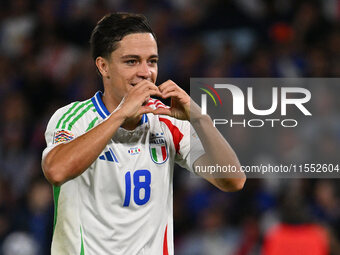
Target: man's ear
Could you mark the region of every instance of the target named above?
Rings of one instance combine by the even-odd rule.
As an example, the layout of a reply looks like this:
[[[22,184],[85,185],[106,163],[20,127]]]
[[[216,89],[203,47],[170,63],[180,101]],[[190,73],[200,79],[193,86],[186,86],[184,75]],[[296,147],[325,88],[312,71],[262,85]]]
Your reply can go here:
[[[109,77],[108,68],[108,60],[107,60],[104,58],[100,56],[98,57],[97,57],[95,62],[98,69],[98,70],[103,78],[111,78]]]

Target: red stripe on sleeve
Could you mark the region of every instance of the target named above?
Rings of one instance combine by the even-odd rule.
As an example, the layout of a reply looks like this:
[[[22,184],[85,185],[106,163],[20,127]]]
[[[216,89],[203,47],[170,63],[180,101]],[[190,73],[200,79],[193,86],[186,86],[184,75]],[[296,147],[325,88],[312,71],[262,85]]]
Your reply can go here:
[[[168,255],[168,251],[167,238],[167,224],[166,227],[164,235],[163,248],[163,255]]]
[[[175,147],[176,153],[179,153],[180,147],[180,141],[182,140],[183,136],[183,135],[179,129],[174,125],[173,125],[171,121],[165,118],[159,118],[159,120],[165,123],[169,129],[171,133],[173,138],[173,142]]]

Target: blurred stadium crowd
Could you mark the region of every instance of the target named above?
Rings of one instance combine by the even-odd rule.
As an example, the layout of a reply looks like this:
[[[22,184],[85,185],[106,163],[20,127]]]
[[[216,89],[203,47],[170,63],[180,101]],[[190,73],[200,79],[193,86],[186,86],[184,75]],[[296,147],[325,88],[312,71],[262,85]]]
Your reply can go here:
[[[191,77],[340,77],[340,0],[309,1],[285,0],[165,0],[161,1],[141,0],[1,0],[0,5],[0,187],[0,255],[48,255],[53,225],[53,204],[52,189],[43,176],[40,164],[42,150],[45,146],[44,133],[48,120],[56,109],[73,101],[78,101],[92,97],[97,90],[101,89],[101,84],[90,55],[88,42],[91,31],[100,17],[111,11],[124,11],[142,13],[148,18],[157,36],[160,57],[158,83],[171,79],[188,91]],[[266,234],[276,222],[302,225],[311,222],[325,229],[327,244],[334,254],[339,254],[338,241],[340,237],[340,204],[339,181],[328,179],[249,179],[243,191],[231,194],[220,192],[207,183],[189,176],[188,172],[176,168],[174,190],[175,248],[178,255],[243,255],[262,254]],[[339,163],[340,125],[338,95],[321,89],[324,96],[317,106],[324,119],[324,125],[313,130],[311,137],[317,150],[312,157],[319,161]],[[250,145],[255,138],[241,130],[233,128],[230,140],[242,163],[250,164],[264,153],[261,148]],[[288,132],[280,135],[277,152],[267,152],[266,157],[300,159],[305,155],[297,137]]]

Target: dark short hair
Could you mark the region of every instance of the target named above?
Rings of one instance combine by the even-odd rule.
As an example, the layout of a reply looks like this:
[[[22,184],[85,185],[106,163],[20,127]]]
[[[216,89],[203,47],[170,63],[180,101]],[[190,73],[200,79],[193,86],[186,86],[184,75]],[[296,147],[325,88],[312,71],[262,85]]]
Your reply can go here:
[[[99,56],[103,57],[108,58],[112,52],[118,48],[118,43],[127,35],[135,33],[151,33],[156,40],[155,35],[147,21],[146,17],[140,14],[124,13],[112,13],[106,15],[98,22],[96,26],[92,32],[90,40],[91,50],[92,56],[94,60]]]

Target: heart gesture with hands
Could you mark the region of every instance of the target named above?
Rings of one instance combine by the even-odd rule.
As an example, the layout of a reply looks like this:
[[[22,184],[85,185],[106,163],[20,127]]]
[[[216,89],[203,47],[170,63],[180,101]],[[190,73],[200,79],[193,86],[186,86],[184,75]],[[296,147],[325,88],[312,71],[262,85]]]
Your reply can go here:
[[[130,89],[117,108],[124,112],[124,115],[127,120],[137,118],[145,113],[152,113],[156,115],[166,115],[182,120],[189,120],[190,114],[190,96],[174,82],[170,80],[167,81],[158,86],[147,80],[143,80]],[[151,96],[155,96],[160,97],[165,99],[171,97],[171,104],[170,108],[160,108],[154,109],[146,105]]]
[[[158,88],[161,94],[161,97],[165,99],[171,97],[171,104],[170,108],[159,108],[153,111],[152,113],[158,115],[166,115],[182,120],[189,120],[190,116],[190,101],[191,99],[189,95],[181,88],[175,83],[171,80],[169,80],[165,82],[158,86]]]
[[[136,86],[131,87],[118,106],[116,110],[120,110],[123,114],[126,120],[130,120],[138,118],[142,115],[146,113],[150,113],[154,111],[151,107],[145,106],[151,96],[155,96],[162,97],[162,95],[157,86],[153,83],[147,80],[143,80],[135,85]]]

